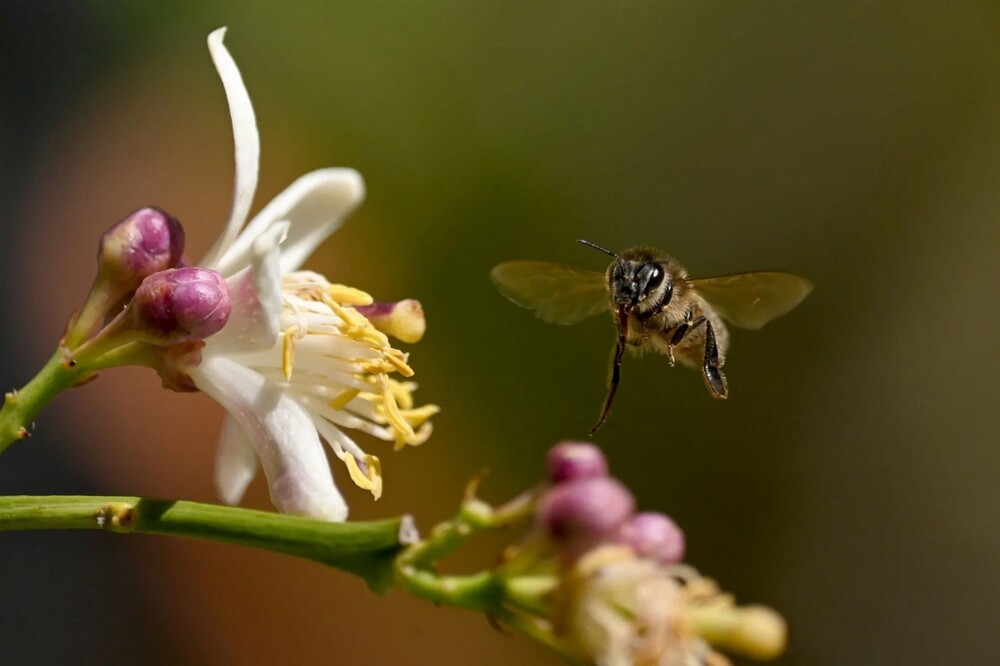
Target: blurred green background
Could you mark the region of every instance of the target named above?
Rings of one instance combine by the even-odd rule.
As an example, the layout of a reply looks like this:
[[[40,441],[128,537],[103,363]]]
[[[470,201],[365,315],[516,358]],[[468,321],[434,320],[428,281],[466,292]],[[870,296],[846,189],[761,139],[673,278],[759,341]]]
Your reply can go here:
[[[560,439],[584,437],[601,403],[613,326],[602,317],[568,328],[548,326],[498,296],[486,275],[501,260],[533,257],[603,270],[603,257],[574,243],[579,236],[618,250],[638,242],[663,247],[698,275],[771,268],[806,274],[818,287],[800,309],[756,334],[736,331],[728,363],[731,399],[711,401],[697,375],[656,357],[628,358],[615,412],[597,439],[644,508],[666,510],[687,530],[690,562],[747,601],[771,604],[789,618],[792,644],[782,664],[989,663],[1000,654],[997,410],[997,286],[1000,281],[1000,7],[997,3],[497,2],[16,3],[0,6],[0,276],[4,285],[0,382],[20,386],[47,357],[68,314],[86,294],[100,231],[140,204],[162,205],[185,223],[193,256],[207,248],[229,211],[232,147],[224,98],[204,45],[207,32],[223,24],[255,104],[264,147],[257,209],[301,173],[322,166],[354,166],[367,178],[369,200],[309,265],[383,299],[421,298],[430,328],[410,358],[421,386],[418,398],[444,407],[428,445],[397,454],[365,441],[383,459],[387,494],[378,504],[349,489],[355,519],[413,512],[425,528],[452,512],[467,478],[489,466],[485,495],[497,501],[536,481],[545,448]],[[307,563],[207,543],[65,534],[5,534],[0,547],[0,642],[5,663],[173,664],[280,663],[400,664],[559,663],[528,640],[498,634],[481,618],[396,596],[373,598],[356,581]],[[41,419],[37,436],[0,460],[0,493],[129,493],[212,500],[211,466],[221,411],[202,396],[164,394],[152,373],[121,371],[61,398]],[[267,507],[265,487],[257,482],[247,503]]]

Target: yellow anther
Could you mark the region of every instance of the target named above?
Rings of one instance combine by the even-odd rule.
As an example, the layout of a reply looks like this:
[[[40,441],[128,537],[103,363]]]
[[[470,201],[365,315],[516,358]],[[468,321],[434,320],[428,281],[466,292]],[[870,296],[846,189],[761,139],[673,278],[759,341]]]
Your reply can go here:
[[[329,402],[328,404],[330,408],[339,411],[345,409],[350,402],[360,394],[360,390],[351,388],[343,391]]]
[[[349,306],[358,305],[371,305],[374,301],[373,297],[364,291],[342,284],[330,284],[326,289],[326,294],[331,298],[340,304]]]
[[[404,438],[403,445],[406,439],[411,438],[415,435],[413,428],[403,418],[393,395],[388,386],[388,379],[385,375],[381,375],[379,384],[382,391],[382,406],[384,410],[386,419],[397,433],[397,449],[402,447],[400,444],[400,437]]]
[[[343,460],[348,469],[350,477],[354,481],[356,485],[363,489],[368,490],[372,493],[375,500],[378,500],[382,494],[382,481],[380,461],[376,456],[370,455],[365,455],[364,462],[367,470],[363,473],[354,455],[346,454]]]
[[[416,384],[412,382],[400,382],[390,378],[389,381],[389,388],[401,409],[406,410],[413,408],[414,403],[412,393],[416,389]]]
[[[295,343],[299,329],[297,326],[291,326],[285,332],[282,343],[282,372],[287,382],[291,380],[294,362],[295,350]]]
[[[334,314],[342,320],[346,327],[361,327],[369,324],[367,320],[359,313],[351,309],[346,308],[325,293],[321,294],[322,302],[328,306]]]
[[[389,363],[405,377],[410,377],[414,375],[414,371],[409,367],[404,356],[401,354],[397,355],[397,354],[386,353],[384,357]]]
[[[383,360],[374,360],[372,361],[361,361],[360,364],[364,372],[370,375],[377,375],[384,374],[395,371],[395,367],[389,363]]]
[[[405,409],[400,411],[403,418],[414,428],[418,428],[433,416],[440,412],[440,408],[437,405],[430,404],[414,409]]]
[[[382,333],[371,327],[366,323],[364,327],[357,327],[348,335],[360,341],[366,342],[371,346],[375,348],[384,348],[389,347],[389,342],[387,337]]]
[[[433,423],[427,422],[415,432],[413,436],[407,437],[403,437],[397,433],[394,447],[394,451],[398,451],[407,446],[415,447],[423,444],[429,439],[433,431]]]
[[[426,442],[429,439],[433,432],[433,423],[427,422],[418,429],[414,437],[408,440],[407,444],[414,447],[419,446]]]
[[[395,436],[394,448],[394,452],[397,452],[407,447],[407,439],[403,433],[396,431]]]

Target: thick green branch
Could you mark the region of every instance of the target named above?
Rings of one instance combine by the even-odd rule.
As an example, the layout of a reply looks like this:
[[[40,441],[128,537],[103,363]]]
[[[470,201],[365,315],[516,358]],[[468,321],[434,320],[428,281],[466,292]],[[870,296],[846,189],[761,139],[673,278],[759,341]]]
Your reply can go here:
[[[17,497],[0,497],[0,530],[92,529],[124,533],[132,532],[200,538],[256,548],[312,560],[362,577],[375,591],[384,591],[393,583],[392,561],[402,548],[399,539],[401,519],[366,522],[333,523],[274,513],[184,501],[154,500],[131,497],[44,497],[21,496]]]

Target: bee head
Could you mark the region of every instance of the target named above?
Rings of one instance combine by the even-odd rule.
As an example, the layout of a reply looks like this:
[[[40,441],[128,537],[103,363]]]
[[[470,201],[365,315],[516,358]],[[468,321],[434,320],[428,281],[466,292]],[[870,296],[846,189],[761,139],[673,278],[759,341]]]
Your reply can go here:
[[[627,311],[637,310],[641,313],[665,306],[670,302],[673,292],[673,281],[661,262],[620,259],[613,263],[609,271],[609,283],[611,287],[612,298],[616,306],[624,306]]]

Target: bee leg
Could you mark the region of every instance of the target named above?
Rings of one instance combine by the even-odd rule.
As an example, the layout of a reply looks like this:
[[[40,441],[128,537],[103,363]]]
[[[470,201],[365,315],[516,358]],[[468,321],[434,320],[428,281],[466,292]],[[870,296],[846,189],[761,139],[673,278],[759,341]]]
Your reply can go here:
[[[715,398],[724,399],[728,397],[728,388],[725,376],[719,366],[718,348],[714,331],[711,322],[706,322],[705,348],[703,369],[706,385]]]
[[[689,318],[691,314],[688,310],[688,319],[675,328],[667,347],[667,355],[670,366],[673,367],[675,363],[673,348],[682,342],[687,333],[693,330],[706,321],[706,317],[702,316],[693,321]]]
[[[592,436],[603,426],[610,412],[611,407],[620,379],[620,370],[626,342],[625,337],[620,335],[618,339],[612,355],[608,388],[608,392],[605,399],[599,419],[595,425],[591,429],[589,434]]]

